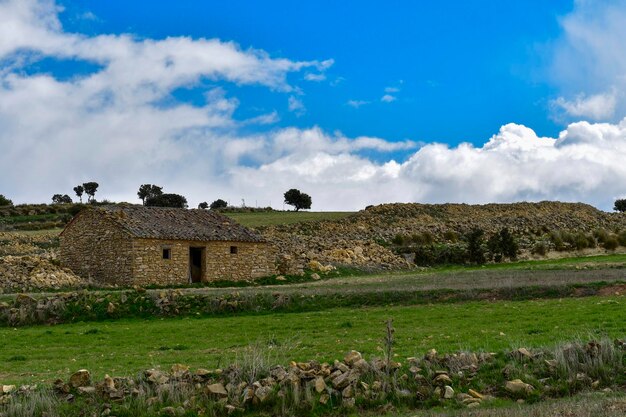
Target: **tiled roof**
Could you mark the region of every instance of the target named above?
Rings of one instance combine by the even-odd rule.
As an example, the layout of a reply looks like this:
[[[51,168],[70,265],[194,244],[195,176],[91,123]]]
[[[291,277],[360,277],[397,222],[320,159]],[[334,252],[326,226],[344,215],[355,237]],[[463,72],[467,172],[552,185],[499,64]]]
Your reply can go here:
[[[266,242],[262,236],[223,215],[210,210],[152,207],[147,207],[135,205],[112,205],[96,207],[88,209],[100,211],[108,218],[112,220],[132,235],[138,238],[146,238],[176,240],[211,241]]]

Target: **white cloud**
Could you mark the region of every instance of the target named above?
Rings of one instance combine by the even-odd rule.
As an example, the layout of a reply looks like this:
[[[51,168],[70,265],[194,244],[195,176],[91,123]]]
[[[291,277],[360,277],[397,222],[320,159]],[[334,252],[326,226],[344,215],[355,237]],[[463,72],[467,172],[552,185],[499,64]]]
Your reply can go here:
[[[302,115],[306,112],[306,108],[303,102],[298,98],[294,96],[290,96],[288,99],[288,110],[295,113],[298,117]]]
[[[561,96],[552,103],[566,112],[569,116],[590,118],[593,120],[606,120],[611,118],[614,114],[617,100],[615,92],[593,95],[588,97],[583,94],[579,95],[572,100],[567,100]]]
[[[385,93],[396,93],[400,91],[400,89],[396,87],[386,87],[384,90]]]
[[[265,125],[274,124],[280,121],[280,118],[277,111],[275,110],[270,113],[263,114],[246,120],[241,123],[249,125],[259,124],[257,125]]]
[[[243,199],[281,208],[283,191],[296,186],[313,196],[313,209],[359,209],[368,204],[397,201],[442,202],[450,201],[476,203],[552,199],[589,202],[610,210],[614,198],[623,195],[626,177],[626,119],[619,123],[572,123],[556,138],[540,138],[530,128],[514,124],[505,125],[480,148],[465,143],[456,147],[433,143],[423,146],[412,141],[393,141],[367,136],[353,138],[328,133],[317,127],[306,129],[292,127],[248,134],[243,126],[277,122],[279,115],[273,112],[239,122],[234,116],[240,102],[218,87],[206,92],[204,103],[192,105],[174,101],[171,94],[180,87],[193,87],[204,78],[238,85],[251,83],[288,94],[292,111],[304,110],[297,87],[286,83],[288,73],[309,70],[322,71],[333,63],[326,61],[299,62],[272,58],[262,50],[244,50],[232,43],[215,40],[178,38],[140,40],[128,35],[102,35],[91,37],[64,32],[56,17],[57,7],[51,1],[0,1],[0,15],[11,30],[0,24],[0,164],[4,174],[0,178],[1,192],[17,202],[47,201],[55,192],[68,193],[75,184],[94,179],[102,185],[97,197],[136,202],[136,190],[141,183],[155,183],[187,196],[192,204],[221,197],[236,203]],[[100,68],[80,77],[60,80],[49,74],[29,74],[21,68],[39,57],[67,57],[99,63]],[[397,162],[388,155],[394,151],[410,155]]]
[[[394,96],[389,94],[386,94],[382,96],[381,99],[382,102],[390,103],[397,100],[398,99]]]
[[[344,145],[341,141],[330,147],[312,146],[301,150],[296,143],[313,143],[311,136],[320,136],[321,132],[296,130],[281,133],[289,136],[291,145],[287,145],[277,138],[276,143],[286,151],[282,156],[275,155],[258,168],[237,167],[233,170],[235,183],[239,189],[285,189],[297,185],[314,196],[315,207],[330,209],[357,209],[369,204],[397,201],[482,203],[558,199],[566,201],[585,201],[610,210],[614,198],[625,193],[622,185],[626,180],[626,167],[623,163],[626,153],[626,120],[618,124],[593,124],[582,122],[572,124],[556,138],[540,138],[533,130],[521,125],[507,124],[480,148],[465,143],[453,148],[441,144],[430,144],[422,147],[403,163],[391,161],[377,163],[356,153],[358,140],[351,140],[352,147]]]
[[[305,73],[304,79],[308,81],[319,82],[326,80],[326,75],[322,73],[307,73],[306,75]]]
[[[576,117],[588,117],[595,120],[616,121],[626,113],[626,96],[615,93],[626,89],[626,27],[626,1],[577,0],[574,4],[573,11],[561,19],[563,34],[553,45],[550,73],[553,83],[559,90],[559,98],[553,103],[557,109],[561,109],[570,115]]]
[[[364,105],[370,104],[370,102],[369,101],[361,100],[348,100],[346,103],[347,105],[352,107],[354,108],[358,108]]]

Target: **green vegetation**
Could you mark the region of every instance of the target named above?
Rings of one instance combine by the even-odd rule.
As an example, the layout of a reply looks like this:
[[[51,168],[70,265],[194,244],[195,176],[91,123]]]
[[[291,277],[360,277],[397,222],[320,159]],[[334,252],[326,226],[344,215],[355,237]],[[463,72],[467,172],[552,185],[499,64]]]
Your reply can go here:
[[[193,367],[216,368],[230,363],[250,344],[256,342],[287,352],[290,359],[327,361],[342,357],[349,349],[358,349],[367,356],[381,356],[381,331],[384,320],[393,316],[396,342],[394,348],[400,359],[412,356],[420,356],[433,347],[442,353],[463,350],[496,351],[522,346],[531,347],[554,345],[561,340],[605,336],[612,338],[626,335],[626,313],[623,296],[572,299],[459,303],[416,306],[395,306],[327,309],[323,311],[205,318],[176,318],[145,320],[136,319],[87,323],[0,329],[0,339],[4,342],[0,350],[0,373],[4,382],[50,381],[59,376],[65,377],[73,370],[86,367],[100,377],[107,373],[130,376],[141,369],[183,363]],[[9,360],[20,355],[26,360]]]
[[[313,221],[330,220],[337,220],[350,216],[353,212],[306,212],[284,211],[241,212],[236,212],[224,211],[223,214],[235,220],[244,226],[253,227],[271,226]]]

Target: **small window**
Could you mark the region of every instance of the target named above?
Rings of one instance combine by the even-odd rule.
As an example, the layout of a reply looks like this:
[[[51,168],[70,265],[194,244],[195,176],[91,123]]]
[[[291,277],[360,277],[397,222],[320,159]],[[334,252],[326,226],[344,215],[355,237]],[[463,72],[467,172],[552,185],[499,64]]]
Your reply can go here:
[[[231,246],[230,249],[230,253],[233,254],[237,254],[238,252],[238,247],[236,246]]]
[[[171,259],[171,249],[169,248],[163,248],[162,254],[162,258],[167,260]]]

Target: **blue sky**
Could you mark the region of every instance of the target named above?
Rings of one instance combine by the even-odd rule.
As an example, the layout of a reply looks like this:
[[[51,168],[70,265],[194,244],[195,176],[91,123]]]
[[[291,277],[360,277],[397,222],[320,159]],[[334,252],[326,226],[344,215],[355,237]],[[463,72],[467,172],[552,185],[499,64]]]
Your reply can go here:
[[[494,133],[494,127],[513,122],[529,125],[540,135],[555,136],[564,125],[551,120],[548,101],[559,92],[548,80],[546,55],[551,41],[560,35],[559,18],[572,10],[572,1],[539,1],[511,2],[478,0],[433,2],[389,1],[338,2],[334,1],[299,2],[287,1],[186,1],[182,2],[160,1],[93,1],[61,2],[67,10],[59,16],[67,29],[88,34],[131,33],[143,38],[163,39],[169,36],[185,36],[211,38],[237,42],[244,50],[250,47],[265,50],[272,56],[298,60],[333,59],[335,64],[326,73],[325,82],[301,82],[302,74],[297,74],[294,81],[304,89],[301,99],[307,112],[298,117],[288,111],[285,97],[260,88],[228,88],[239,96],[242,104],[235,115],[242,118],[276,109],[282,112],[280,125],[305,127],[316,124],[330,131],[339,130],[349,136],[372,135],[394,140],[441,141],[454,144],[467,140],[478,145]],[[380,102],[386,88],[397,88],[396,101],[389,103]],[[346,104],[351,100],[372,102],[355,108]],[[197,95],[188,92],[177,97],[187,100],[197,99]],[[87,13],[96,19],[83,19]]]
[[[503,1],[387,2],[126,1],[0,0],[0,147],[0,165],[11,175],[0,178],[0,192],[17,202],[46,202],[53,193],[70,193],[74,185],[87,181],[100,182],[100,198],[137,202],[136,191],[141,183],[153,183],[186,196],[192,206],[219,198],[281,208],[283,191],[296,187],[312,195],[314,209],[353,210],[384,202],[457,202],[476,203],[549,200],[582,201],[610,210],[614,199],[626,196],[626,93],[626,0]]]

